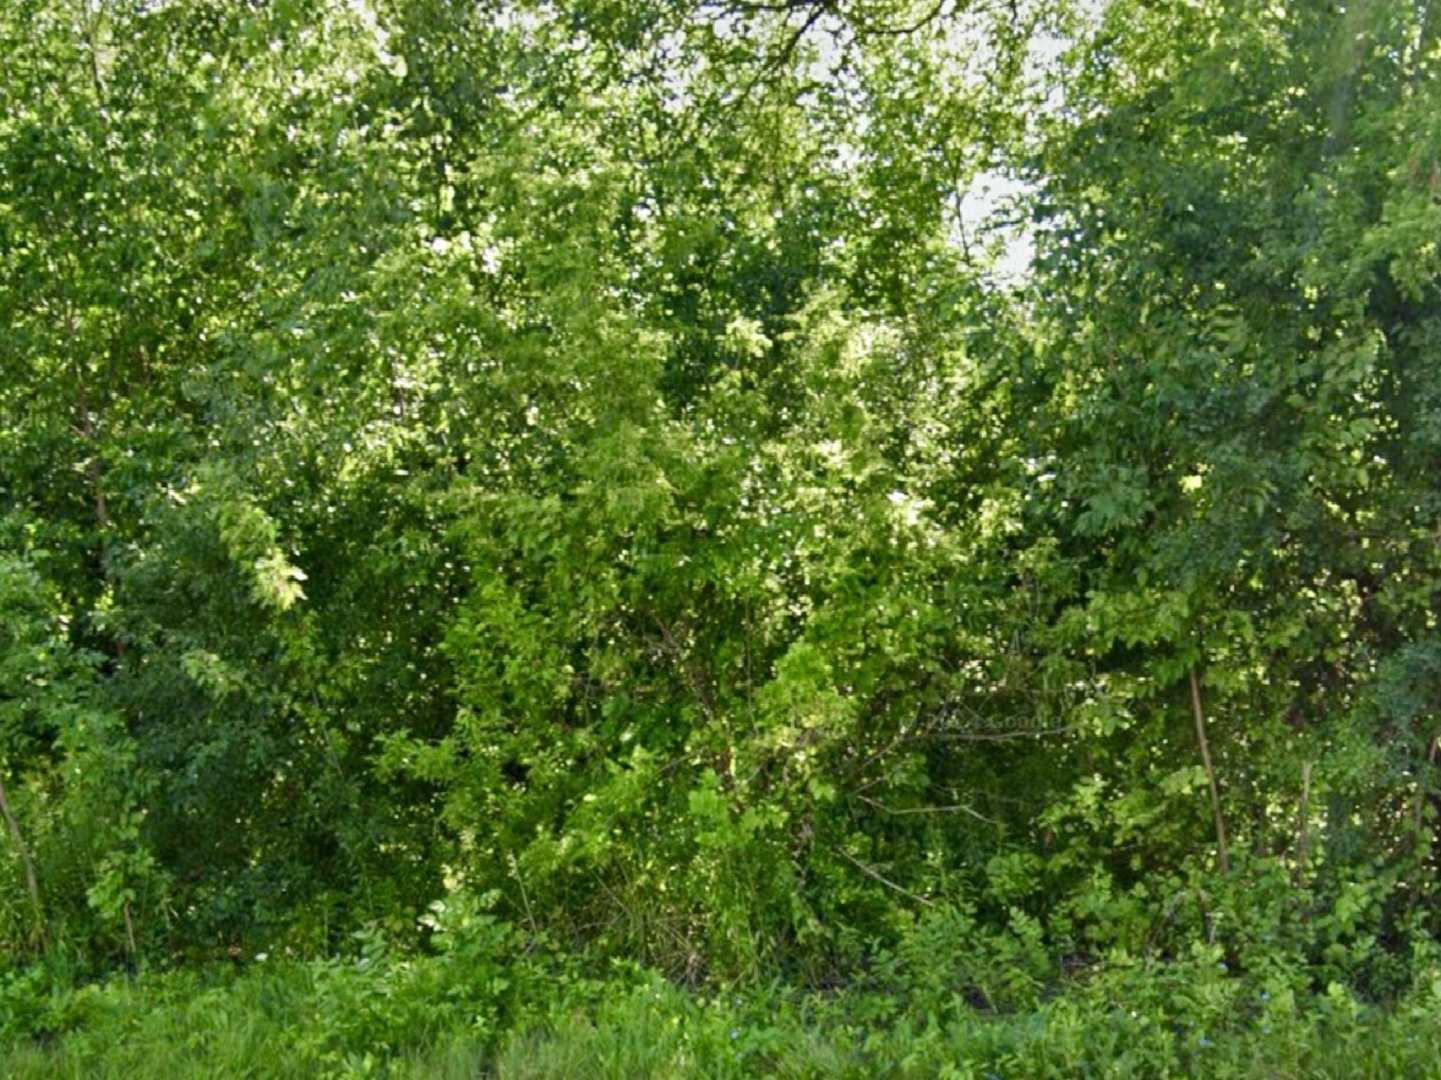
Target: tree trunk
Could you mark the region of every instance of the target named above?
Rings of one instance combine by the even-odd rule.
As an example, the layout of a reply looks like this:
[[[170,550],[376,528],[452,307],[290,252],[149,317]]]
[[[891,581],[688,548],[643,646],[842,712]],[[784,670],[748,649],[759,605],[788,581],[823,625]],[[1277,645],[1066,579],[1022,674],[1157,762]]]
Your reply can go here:
[[[19,854],[25,874],[27,890],[31,900],[36,922],[36,937],[43,948],[47,941],[45,918],[34,863],[11,807],[3,776],[0,774],[0,815],[3,815],[8,832]]]
[[[1229,860],[1227,840],[1217,778],[1210,753],[1200,689],[1200,682],[1193,667],[1190,672],[1190,688],[1196,731],[1204,768],[1208,778],[1214,823],[1218,846],[1218,862],[1223,873],[1229,873]]]

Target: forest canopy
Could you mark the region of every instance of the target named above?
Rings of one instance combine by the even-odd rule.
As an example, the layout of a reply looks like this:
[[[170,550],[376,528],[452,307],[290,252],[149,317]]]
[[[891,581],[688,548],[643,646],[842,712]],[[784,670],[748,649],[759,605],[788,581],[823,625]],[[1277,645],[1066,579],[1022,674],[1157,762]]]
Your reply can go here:
[[[328,954],[367,926],[418,946],[427,904],[466,898],[529,939],[644,962],[676,978],[842,980],[919,923],[948,916],[1007,948],[1019,982],[985,989],[993,1003],[1103,955],[1182,955],[1199,941],[1240,967],[1287,950],[1315,975],[1381,998],[1402,988],[1438,924],[1435,818],[1441,792],[1441,364],[1441,7],[1424,1],[990,0],[7,0],[0,13],[0,946],[16,954],[62,947],[96,969],[142,958]]]

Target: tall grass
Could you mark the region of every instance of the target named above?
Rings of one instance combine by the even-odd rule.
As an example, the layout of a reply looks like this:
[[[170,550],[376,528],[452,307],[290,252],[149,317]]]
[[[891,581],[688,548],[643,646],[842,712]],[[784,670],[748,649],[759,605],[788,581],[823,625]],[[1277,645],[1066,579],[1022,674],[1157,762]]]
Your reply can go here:
[[[828,1080],[1201,1076],[1290,1078],[1441,1077],[1441,979],[1428,978],[1387,1009],[1364,1004],[1338,985],[1307,993],[1259,990],[1245,978],[1219,972],[1207,990],[1195,971],[1099,971],[1028,1010],[1001,1015],[978,1011],[959,994],[949,999],[878,986],[832,994],[804,993],[777,986],[704,992],[679,988],[644,972],[624,971],[602,980],[559,977],[499,1027],[484,1008],[443,1026],[398,1025],[377,1011],[373,1034],[352,1013],[381,980],[396,980],[412,993],[434,993],[437,986],[359,962],[341,968],[285,961],[234,972],[151,974],[101,985],[45,988],[43,1008],[30,1010],[24,1032],[15,1022],[20,983],[12,976],[0,1004],[9,1008],[0,1074],[13,1080],[215,1078],[393,1077],[408,1080],[727,1080],[752,1077]],[[335,993],[337,978],[357,983],[349,996]]]

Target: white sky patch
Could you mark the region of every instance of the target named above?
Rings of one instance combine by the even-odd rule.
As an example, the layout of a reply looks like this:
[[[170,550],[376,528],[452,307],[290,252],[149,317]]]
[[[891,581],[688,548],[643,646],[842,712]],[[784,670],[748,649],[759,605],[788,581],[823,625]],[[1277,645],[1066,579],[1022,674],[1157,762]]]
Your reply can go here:
[[[1028,222],[1018,219],[1019,203],[1033,191],[1033,185],[1001,171],[988,170],[977,174],[960,200],[960,212],[952,227],[952,242],[972,253],[977,247],[996,254],[990,273],[1003,285],[1018,285],[1028,274],[1035,251],[1034,234]]]
[[[398,78],[403,78],[406,73],[405,60],[388,52],[389,32],[380,23],[370,0],[347,0],[348,7],[372,38],[378,62]]]
[[[1035,231],[1026,208],[1036,186],[1001,167],[977,172],[958,201],[958,210],[952,223],[952,242],[973,255],[978,248],[993,259],[989,272],[999,285],[1010,287],[1022,284],[1028,276],[1035,254]],[[1036,33],[1028,42],[1022,77],[1032,106],[1028,119],[1028,136],[1034,136],[1037,119],[1062,115],[1067,106],[1064,76],[1066,54],[1076,43],[1096,29],[1104,12],[1104,0],[1087,0],[1075,7],[1072,23],[1062,30],[1053,26]],[[959,22],[960,48],[968,47],[984,63],[990,47],[981,24]],[[978,73],[974,62],[967,67],[967,74],[974,79]]]

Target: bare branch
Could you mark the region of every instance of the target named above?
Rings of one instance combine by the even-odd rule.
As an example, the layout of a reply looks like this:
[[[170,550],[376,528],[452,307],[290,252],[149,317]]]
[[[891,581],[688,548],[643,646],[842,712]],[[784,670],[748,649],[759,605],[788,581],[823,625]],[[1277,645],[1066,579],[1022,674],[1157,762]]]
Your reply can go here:
[[[855,858],[841,848],[835,847],[836,852],[872,879],[926,907],[935,907],[934,902],[906,889],[885,877],[873,868]]]
[[[1000,825],[997,821],[982,814],[966,804],[955,804],[942,806],[906,808],[897,809],[886,806],[877,800],[865,795],[857,794],[856,797],[862,801],[885,813],[894,815],[963,813],[967,814],[983,822],[994,825]]]
[[[1218,857],[1222,873],[1229,873],[1228,844],[1217,779],[1210,752],[1202,703],[1199,679],[1193,666],[1190,672],[1190,686],[1194,720],[1204,768],[1208,779],[1218,847]]]
[[[2,774],[0,776],[0,812],[21,861],[26,881],[26,888],[30,898],[36,922],[36,936],[42,947],[47,944],[46,922],[34,862],[11,806]]]

